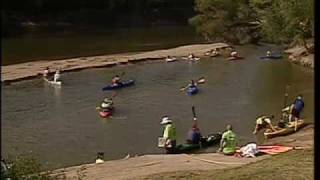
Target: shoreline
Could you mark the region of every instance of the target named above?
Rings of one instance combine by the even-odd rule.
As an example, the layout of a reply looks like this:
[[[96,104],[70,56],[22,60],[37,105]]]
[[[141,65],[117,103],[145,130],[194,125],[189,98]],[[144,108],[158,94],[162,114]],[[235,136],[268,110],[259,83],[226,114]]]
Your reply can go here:
[[[310,69],[314,69],[314,60],[315,62],[314,53],[314,45],[313,40],[308,40],[310,41],[307,46],[308,46],[308,48],[312,49],[313,52],[312,53],[308,53],[305,47],[301,46],[297,46],[290,48],[287,49],[283,52],[289,54],[288,60],[293,63]]]
[[[12,65],[2,66],[1,78],[1,82],[6,85],[14,82],[41,77],[43,72],[46,67],[48,67],[52,70],[61,69],[61,72],[66,72],[77,71],[85,69],[94,68],[110,67],[123,64],[138,63],[138,62],[156,60],[161,60],[165,58],[169,55],[172,56],[181,57],[188,56],[189,53],[193,53],[194,55],[199,57],[203,57],[205,52],[209,51],[215,48],[220,49],[230,47],[230,45],[223,43],[212,43],[210,44],[196,44],[181,46],[175,48],[155,50],[151,51],[139,52],[126,53],[106,55],[85,57],[72,58],[59,60],[50,61],[46,60],[35,61],[24,63],[16,64]]]
[[[116,160],[106,161],[100,164],[93,163],[57,169],[52,171],[52,176],[65,177],[68,179],[77,179],[80,177],[85,177],[85,179],[139,179],[146,176],[152,177],[152,175],[157,174],[184,171],[205,171],[219,169],[228,169],[238,167],[240,167],[274,157],[274,155],[265,155],[254,158],[241,158],[214,153],[202,153],[200,154],[177,154],[169,155],[165,154],[157,155],[145,155],[125,158]],[[287,136],[279,137],[268,140],[264,145],[271,145],[275,144],[294,147],[300,147],[304,150],[308,150],[313,149],[314,141],[313,142],[314,131],[314,127],[312,124],[303,128],[296,133]]]

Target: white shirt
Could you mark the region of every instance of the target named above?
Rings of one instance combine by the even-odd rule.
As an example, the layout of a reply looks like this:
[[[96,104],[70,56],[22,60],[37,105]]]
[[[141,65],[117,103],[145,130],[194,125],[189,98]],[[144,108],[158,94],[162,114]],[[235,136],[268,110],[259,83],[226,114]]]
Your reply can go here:
[[[260,117],[256,120],[256,124],[260,124],[259,125],[263,124],[263,122],[265,122],[269,124],[270,122],[271,124],[271,119],[269,118]]]
[[[54,77],[54,81],[56,81],[60,79],[60,74],[59,73],[55,73]]]

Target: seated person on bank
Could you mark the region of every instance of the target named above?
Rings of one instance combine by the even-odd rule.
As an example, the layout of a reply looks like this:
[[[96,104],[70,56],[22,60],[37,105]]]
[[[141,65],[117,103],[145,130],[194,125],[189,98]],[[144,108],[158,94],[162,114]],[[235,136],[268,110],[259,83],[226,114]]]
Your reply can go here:
[[[227,125],[226,130],[223,134],[220,143],[220,149],[219,147],[218,152],[222,152],[225,155],[231,155],[235,154],[236,150],[237,142],[237,138],[236,134],[232,131],[232,127],[231,125]]]

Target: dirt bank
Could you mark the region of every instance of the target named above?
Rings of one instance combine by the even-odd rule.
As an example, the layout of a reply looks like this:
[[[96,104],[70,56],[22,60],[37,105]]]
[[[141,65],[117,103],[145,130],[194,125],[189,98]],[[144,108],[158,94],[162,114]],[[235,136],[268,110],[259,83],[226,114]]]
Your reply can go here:
[[[42,75],[42,73],[46,67],[48,67],[53,70],[57,69],[61,69],[61,71],[74,71],[89,68],[103,67],[114,66],[118,64],[137,63],[135,62],[150,60],[159,60],[164,59],[167,55],[180,57],[187,56],[190,52],[198,56],[203,56],[205,52],[206,52],[215,48],[219,49],[229,47],[229,45],[224,43],[214,43],[212,44],[198,44],[192,45],[182,46],[175,48],[169,49],[157,50],[145,52],[141,52],[126,54],[118,54],[98,56],[88,57],[82,57],[62,60],[52,61],[37,61],[25,63],[10,65],[6,66],[2,66],[2,71],[1,73],[2,77],[1,82],[9,83],[11,82],[38,77]]]
[[[289,54],[289,61],[293,62],[293,63],[301,65],[309,68],[314,69],[314,54],[313,52],[314,48],[314,44],[312,40],[310,40],[307,45],[310,50],[309,49],[309,53],[304,46],[297,46],[286,50],[285,53]]]
[[[205,154],[196,154],[188,155],[184,154],[172,155],[147,155],[105,162],[102,164],[89,164],[61,169],[54,171],[55,175],[59,174],[64,175],[68,179],[77,179],[81,177],[88,180],[99,179],[110,179],[115,180],[122,179],[138,179],[141,177],[159,173],[181,171],[202,170],[209,170],[220,169],[243,166],[243,165],[262,160],[271,157],[270,155],[266,155],[255,158],[241,158],[226,156],[215,153],[207,153]],[[309,125],[294,134],[288,136],[271,139],[267,144],[278,144],[292,146],[299,146],[305,149],[313,149],[313,139],[314,129],[313,125]]]

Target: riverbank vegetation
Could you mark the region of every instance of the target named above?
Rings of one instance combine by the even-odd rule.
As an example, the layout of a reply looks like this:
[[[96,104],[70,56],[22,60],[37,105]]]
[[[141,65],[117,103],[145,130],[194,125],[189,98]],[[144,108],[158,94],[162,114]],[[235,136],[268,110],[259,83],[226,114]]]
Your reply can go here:
[[[275,43],[292,45],[301,44],[306,46],[306,39],[313,38],[314,36],[314,0],[285,0],[287,1],[281,0],[195,0],[195,9],[198,14],[190,19],[190,23],[196,27],[197,31],[203,35],[207,40],[211,41],[224,39],[231,42],[243,44],[246,43],[255,43],[260,40]]]
[[[193,9],[194,4],[193,0],[70,0],[66,1],[62,0],[27,0],[23,1],[17,0],[4,0],[2,4],[1,15],[2,13],[2,36],[9,36],[24,33],[30,30],[45,28],[62,30],[67,27],[91,29],[89,28],[105,27],[109,28],[118,27],[137,27],[152,25],[173,25],[188,24],[188,18],[192,17],[195,13]]]
[[[179,179],[209,179],[230,180],[232,179],[239,180],[243,179],[244,180],[250,179],[255,180],[284,179],[314,179],[314,150],[298,150],[286,153],[273,156],[273,157],[250,164],[235,168],[227,169],[219,169],[207,171],[183,171],[157,174],[142,178],[142,179],[147,180],[160,180],[164,179],[168,180]]]

